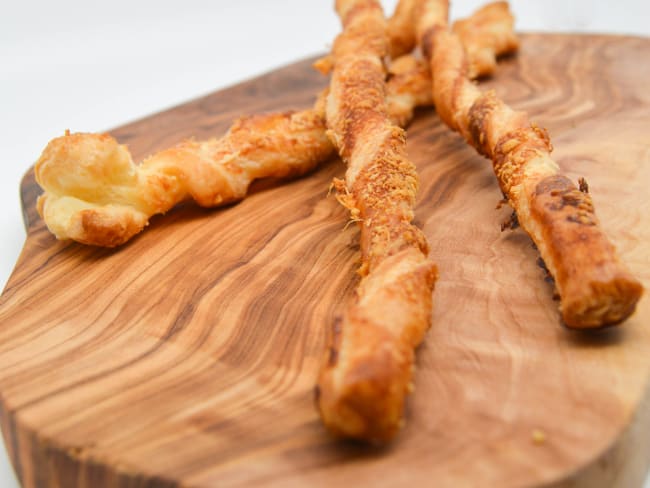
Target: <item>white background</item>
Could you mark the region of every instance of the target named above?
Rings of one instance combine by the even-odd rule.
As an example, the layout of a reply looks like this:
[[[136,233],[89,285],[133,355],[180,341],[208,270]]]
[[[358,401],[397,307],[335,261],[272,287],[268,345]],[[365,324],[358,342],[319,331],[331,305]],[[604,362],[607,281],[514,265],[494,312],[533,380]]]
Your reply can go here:
[[[330,0],[241,0],[237,2],[221,0],[186,0],[182,2],[165,0],[116,0],[99,3],[77,0],[37,1],[2,1],[0,11],[0,210],[0,289],[6,283],[25,239],[18,194],[20,179],[37,158],[47,142],[67,129],[74,131],[103,131],[230,85],[299,59],[325,51],[340,28]],[[518,30],[604,32],[649,36],[650,3],[646,0],[511,0]],[[17,484],[4,451],[0,446],[0,488],[15,488]],[[486,0],[457,0],[452,7],[453,18],[467,15]],[[396,0],[384,0],[386,12],[392,11]],[[650,478],[644,487],[650,488]]]

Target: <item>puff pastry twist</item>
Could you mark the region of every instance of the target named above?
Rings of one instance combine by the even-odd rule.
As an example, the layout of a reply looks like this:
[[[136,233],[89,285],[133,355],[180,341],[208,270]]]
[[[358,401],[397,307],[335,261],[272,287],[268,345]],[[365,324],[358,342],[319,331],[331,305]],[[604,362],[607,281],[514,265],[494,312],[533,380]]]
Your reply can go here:
[[[385,73],[382,60],[389,50],[384,17],[379,3],[374,0],[337,0],[336,9],[343,23],[343,30],[333,45],[334,66],[326,108],[326,117],[330,135],[341,157],[348,166],[344,181],[336,181],[339,199],[350,211],[353,220],[358,221],[361,231],[361,281],[350,304],[335,325],[330,344],[317,386],[317,403],[323,422],[329,430],[338,435],[376,442],[387,442],[397,433],[401,424],[405,398],[411,387],[414,364],[414,349],[422,340],[430,324],[432,293],[437,273],[434,263],[427,258],[428,248],[424,235],[412,222],[418,178],[414,164],[407,158],[405,132],[390,121],[385,96]]]

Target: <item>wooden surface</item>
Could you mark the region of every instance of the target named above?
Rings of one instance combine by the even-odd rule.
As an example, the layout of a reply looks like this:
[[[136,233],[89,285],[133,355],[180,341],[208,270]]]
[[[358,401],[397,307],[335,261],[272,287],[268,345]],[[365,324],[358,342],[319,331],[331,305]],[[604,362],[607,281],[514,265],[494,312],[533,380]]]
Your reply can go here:
[[[640,486],[648,462],[650,411],[645,397],[650,368],[650,303],[646,294],[636,314],[621,328],[598,333],[571,332],[563,326],[529,238],[520,231],[499,232],[510,209],[494,210],[500,194],[489,164],[440,123],[432,110],[422,110],[408,131],[410,155],[418,166],[422,180],[416,217],[426,233],[441,274],[434,296],[434,324],[418,354],[415,393],[409,398],[406,427],[392,445],[382,450],[332,440],[322,428],[313,405],[313,387],[328,327],[342,309],[355,284],[358,229],[346,225],[346,212],[327,192],[330,180],[345,171],[340,161],[332,161],[307,177],[284,185],[264,182],[243,203],[218,210],[202,210],[190,204],[154,219],[146,231],[124,247],[111,251],[55,241],[33,209],[38,189],[29,173],[21,188],[29,237],[0,301],[0,388],[2,432],[16,471],[24,486],[152,486],[313,485],[317,486],[423,484],[439,486]],[[485,82],[516,108],[527,109],[537,123],[548,128],[556,149],[554,155],[572,178],[587,177],[599,216],[626,262],[650,290],[650,91],[650,39],[601,36],[524,35],[520,55],[503,63],[495,79]],[[325,81],[303,62],[112,131],[139,158],[191,136],[202,138],[222,133],[238,114],[308,106]]]

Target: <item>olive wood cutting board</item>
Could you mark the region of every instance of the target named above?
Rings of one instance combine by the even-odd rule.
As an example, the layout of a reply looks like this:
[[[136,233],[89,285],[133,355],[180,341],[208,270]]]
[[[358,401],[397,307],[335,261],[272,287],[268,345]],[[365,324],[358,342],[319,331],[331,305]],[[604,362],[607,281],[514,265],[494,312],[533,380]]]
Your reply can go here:
[[[305,177],[284,184],[270,180],[255,185],[249,198],[238,204],[210,211],[188,203],[154,219],[142,234],[117,250],[106,250],[55,240],[34,210],[38,188],[30,171],[20,186],[28,235],[22,254],[0,300],[0,386],[2,433],[17,475],[24,486],[97,487],[270,485],[361,486],[640,486],[650,457],[650,408],[647,397],[650,362],[650,302],[646,293],[633,317],[621,327],[594,333],[570,331],[561,324],[552,284],[546,281],[530,239],[520,230],[500,232],[511,210],[496,207],[501,195],[489,163],[439,122],[433,109],[421,109],[408,129],[408,150],[422,177],[415,220],[424,230],[441,273],[434,295],[433,325],[417,354],[416,387],[407,404],[405,428],[391,445],[381,448],[334,440],[324,431],[314,407],[313,388],[329,327],[348,301],[358,280],[358,230],[328,190],[332,177],[342,177],[345,167],[334,159]],[[602,224],[633,272],[650,288],[650,38],[526,34],[519,54],[502,62],[495,77],[482,83],[550,131],[557,160],[573,180],[586,176]],[[111,131],[116,138],[129,146],[136,160],[190,137],[205,138],[222,134],[237,115],[307,107],[328,81],[312,70],[307,60]]]

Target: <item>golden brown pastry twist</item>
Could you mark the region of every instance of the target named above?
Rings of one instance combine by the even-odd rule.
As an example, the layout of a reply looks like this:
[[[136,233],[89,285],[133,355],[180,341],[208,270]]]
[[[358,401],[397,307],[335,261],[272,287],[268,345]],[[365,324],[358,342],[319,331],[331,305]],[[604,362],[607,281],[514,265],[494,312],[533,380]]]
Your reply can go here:
[[[458,37],[446,28],[448,2],[444,0],[420,0],[418,30],[423,50],[430,55],[433,78],[433,96],[437,111],[447,125],[458,132],[481,154],[491,159],[502,191],[515,211],[520,225],[532,238],[555,282],[561,301],[562,318],[567,326],[575,328],[594,328],[619,323],[632,314],[643,290],[642,286],[622,263],[598,222],[590,195],[582,191],[564,175],[550,155],[552,147],[546,131],[530,123],[526,113],[512,110],[491,91],[484,93],[469,81],[465,53]]]
[[[342,317],[336,323],[327,355],[319,377],[317,392],[317,404],[324,424],[336,435],[384,443],[396,434],[401,424],[405,398],[411,387],[414,364],[414,349],[422,340],[430,324],[433,288],[437,273],[435,265],[427,258],[428,248],[424,235],[412,222],[418,179],[415,167],[406,155],[405,132],[390,121],[385,96],[385,73],[382,61],[388,49],[384,15],[376,0],[337,0],[336,9],[344,25],[333,46],[334,67],[325,109],[329,132],[341,157],[348,165],[344,182],[336,181],[339,199],[349,210],[361,228],[361,281]]]
[[[325,134],[325,125],[322,115],[313,109],[297,112],[273,113],[242,118],[236,121],[224,137],[200,142],[190,140],[151,156],[138,165],[134,164],[128,149],[107,134],[68,134],[51,141],[35,165],[36,180],[46,192],[38,198],[38,209],[52,233],[61,239],[65,238],[88,244],[110,247],[120,245],[142,230],[152,215],[164,213],[181,201],[192,198],[201,206],[214,207],[244,198],[252,181],[264,177],[287,177],[303,174],[334,155],[333,147]]]

